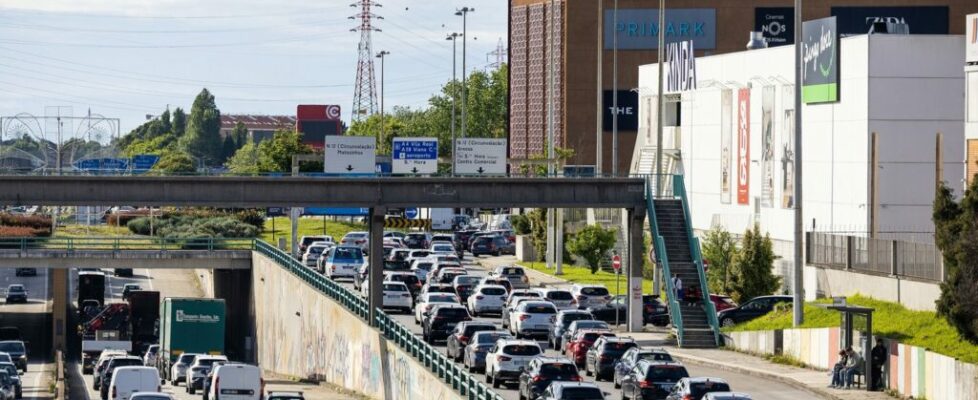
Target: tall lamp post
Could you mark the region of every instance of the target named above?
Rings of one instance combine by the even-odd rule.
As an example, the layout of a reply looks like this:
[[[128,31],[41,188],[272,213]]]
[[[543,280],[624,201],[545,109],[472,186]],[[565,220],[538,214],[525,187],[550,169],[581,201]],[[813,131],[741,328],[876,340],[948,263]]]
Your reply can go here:
[[[466,62],[466,47],[467,13],[476,11],[474,8],[466,7],[462,7],[456,11],[455,15],[463,17],[463,28],[462,37],[463,41],[462,56],[462,67],[463,71],[462,76],[462,102],[461,127],[461,136],[466,138],[467,110],[467,92],[466,81],[467,77]]]
[[[455,171],[456,133],[456,91],[452,90],[451,130],[452,144],[451,146],[452,150],[452,163],[451,174],[454,175]],[[453,32],[446,37],[446,40],[452,41],[453,54],[452,67],[452,83],[455,84],[456,80],[456,46],[457,38],[463,36],[461,33]]]
[[[804,237],[802,197],[803,193],[802,188],[802,93],[803,44],[802,29],[802,0],[794,0],[795,79],[795,94],[794,103],[795,109],[794,156],[794,180],[793,191],[795,213],[794,218],[793,291],[793,324],[796,328],[804,323],[804,310],[803,306],[804,298],[803,265]]]
[[[381,74],[380,96],[381,134],[381,143],[386,143],[386,136],[384,120],[384,64],[385,56],[390,54],[390,51],[382,50],[375,56],[381,60]]]

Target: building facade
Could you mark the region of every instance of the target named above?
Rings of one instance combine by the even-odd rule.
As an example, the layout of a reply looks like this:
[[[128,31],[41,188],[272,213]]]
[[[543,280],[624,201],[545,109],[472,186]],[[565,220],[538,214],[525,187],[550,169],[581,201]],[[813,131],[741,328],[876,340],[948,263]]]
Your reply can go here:
[[[275,131],[280,129],[291,130],[295,129],[296,123],[296,117],[284,115],[262,115],[240,114],[221,114],[221,126],[220,133],[222,138],[231,135],[238,123],[243,124],[248,133],[248,137],[256,143],[263,141],[272,137]]]
[[[510,0],[510,158],[521,159],[544,152],[548,135],[549,94],[553,91],[554,135],[556,145],[576,150],[568,165],[595,166],[599,157],[603,174],[612,172],[611,101],[616,90],[618,95],[618,172],[629,172],[638,129],[638,97],[634,89],[639,89],[638,66],[657,61],[657,2],[645,0],[618,0],[617,24],[614,24],[613,0]],[[721,54],[744,50],[751,31],[762,31],[772,47],[793,44],[793,2],[782,0],[752,0],[719,2],[711,0],[669,0],[666,15],[666,42],[693,40],[697,56]],[[960,23],[968,13],[978,12],[978,0],[863,0],[856,7],[851,0],[805,1],[804,20],[833,16],[839,17],[839,30],[843,35],[862,34],[886,28],[886,23],[905,24],[911,34],[965,34],[965,27]],[[613,84],[613,56],[617,39],[617,85]],[[552,56],[556,62],[552,69],[548,62]]]
[[[978,173],[978,14],[969,14],[966,19],[965,49],[966,53],[964,70],[966,86],[965,93],[966,97],[965,128],[966,141],[965,154],[966,165],[965,170],[965,177],[969,185]]]

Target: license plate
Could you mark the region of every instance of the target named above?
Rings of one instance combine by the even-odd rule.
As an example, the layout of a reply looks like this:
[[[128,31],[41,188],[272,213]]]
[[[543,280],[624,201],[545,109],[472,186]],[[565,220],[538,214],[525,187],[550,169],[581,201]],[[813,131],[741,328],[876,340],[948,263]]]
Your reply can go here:
[[[242,389],[221,389],[219,394],[234,395],[249,395],[249,396],[254,394],[254,390]]]
[[[514,365],[518,367],[524,367],[529,364],[528,363],[527,361],[514,361]]]

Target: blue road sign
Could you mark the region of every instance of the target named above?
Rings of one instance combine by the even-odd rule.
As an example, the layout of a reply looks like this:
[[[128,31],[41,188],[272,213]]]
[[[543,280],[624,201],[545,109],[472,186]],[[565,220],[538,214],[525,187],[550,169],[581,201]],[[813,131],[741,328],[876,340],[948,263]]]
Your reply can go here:
[[[99,158],[95,159],[88,159],[75,162],[75,167],[82,170],[91,171],[118,170],[124,170],[128,168],[129,163],[129,159],[117,158]]]
[[[322,215],[345,216],[365,216],[369,215],[369,208],[315,208],[305,207],[302,215]]]
[[[133,156],[131,162],[133,170],[138,171],[144,171],[149,170],[159,161],[160,157],[159,155],[149,154],[142,154]]]
[[[392,164],[393,174],[432,174],[437,172],[438,144],[437,138],[406,137],[408,138],[393,138]]]
[[[410,219],[416,219],[418,216],[418,208],[405,208],[404,213],[405,217],[409,218]]]

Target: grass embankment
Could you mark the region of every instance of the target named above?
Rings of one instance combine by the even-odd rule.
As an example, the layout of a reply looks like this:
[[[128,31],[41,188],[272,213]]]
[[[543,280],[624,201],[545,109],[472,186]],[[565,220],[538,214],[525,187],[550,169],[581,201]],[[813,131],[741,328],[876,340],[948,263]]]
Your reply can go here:
[[[106,237],[135,236],[125,225],[120,227],[107,225],[84,225],[70,224],[68,225],[59,225],[52,236],[57,237]]]
[[[310,235],[329,235],[338,241],[349,232],[354,231],[363,231],[367,230],[366,226],[361,224],[337,221],[332,221],[327,218],[324,223],[323,217],[303,217],[299,219],[298,232],[299,237]],[[259,238],[260,239],[274,245],[278,243],[278,238],[284,237],[286,241],[286,249],[290,249],[291,245],[291,225],[288,217],[276,217],[271,219],[266,219],[264,229]]]
[[[882,301],[859,295],[848,297],[848,304],[874,308],[873,319],[874,333],[910,345],[921,347],[937,353],[956,358],[968,363],[978,363],[978,345],[972,344],[960,338],[955,330],[943,319],[930,311],[912,311],[897,303]],[[770,330],[792,328],[792,313],[790,307],[787,310],[775,311],[763,317],[723,330],[734,331]],[[841,318],[838,312],[820,307],[816,304],[831,304],[830,298],[805,304],[805,321],[801,328],[839,327]]]
[[[575,283],[604,285],[612,294],[623,294],[627,293],[627,277],[622,273],[620,284],[620,288],[616,291],[616,275],[612,273],[600,270],[592,275],[589,267],[583,266],[569,265],[565,264],[563,267],[563,274],[557,277],[566,280]],[[548,274],[553,276],[553,269],[547,269],[546,263],[542,262],[519,262],[522,266]],[[643,289],[643,293],[651,293],[652,289],[652,281],[643,279],[642,285]]]

